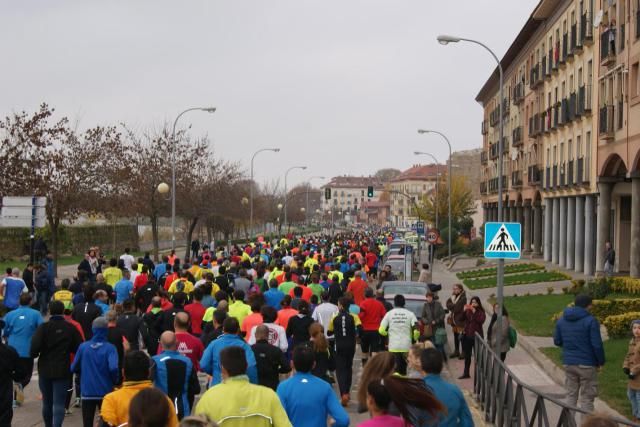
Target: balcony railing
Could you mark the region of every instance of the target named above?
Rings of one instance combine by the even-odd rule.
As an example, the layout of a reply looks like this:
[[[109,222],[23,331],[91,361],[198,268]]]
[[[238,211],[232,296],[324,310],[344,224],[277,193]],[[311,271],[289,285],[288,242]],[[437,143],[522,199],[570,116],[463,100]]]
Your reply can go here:
[[[565,163],[561,163],[559,167],[559,185],[560,187],[564,187],[566,184],[566,168]]]
[[[569,55],[568,48],[569,47],[568,42],[568,34],[564,33],[562,37],[562,50],[561,63],[565,63]]]
[[[579,87],[578,94],[577,107],[576,114],[580,116],[591,112],[591,85],[589,84],[587,85],[583,85]]]
[[[498,186],[499,182],[497,176],[496,178],[492,178],[488,180],[487,185],[488,183],[488,192],[490,193],[494,193],[498,191]],[[502,185],[503,189],[506,189],[508,184],[506,175],[502,175]]]
[[[549,133],[551,131],[552,127],[552,120],[553,112],[552,108],[548,108],[545,112],[544,119],[544,131],[545,133]]]
[[[577,161],[577,166],[576,183],[577,185],[581,185],[583,184],[584,164],[584,158],[578,158]]]
[[[487,192],[487,183],[485,182],[480,182],[479,186],[480,188],[480,193],[482,194],[486,194]]]
[[[574,162],[575,161],[572,160],[568,161],[567,170],[567,185],[569,186],[573,186],[574,184]]]
[[[551,47],[548,52],[548,54],[547,59],[548,57],[547,67],[545,72],[545,76],[546,78],[550,78],[552,74],[553,62],[553,48]]]
[[[588,44],[592,43],[593,39],[593,28],[591,14],[588,10],[587,12],[583,13],[581,17],[580,33],[580,37],[582,44]]]
[[[571,33],[570,50],[571,54],[576,53],[582,49],[582,45],[580,40],[578,39],[577,24],[578,23],[574,23],[571,27]]]
[[[601,34],[600,45],[600,60],[602,66],[610,65],[615,63],[616,47],[616,28],[610,28],[605,31]]]
[[[560,120],[560,103],[558,103],[552,107],[553,109],[553,117],[551,130],[555,130],[558,128]]]
[[[487,165],[488,163],[488,155],[486,151],[482,151],[480,154],[480,160],[482,165]]]
[[[525,83],[521,82],[516,84],[513,90],[513,95],[512,97],[514,105],[516,105],[520,103],[524,100],[525,94],[525,89],[524,84]]]
[[[557,41],[554,48],[553,57],[554,58],[552,71],[557,71],[559,66],[560,60],[560,41]]]
[[[539,166],[535,165],[533,166],[529,166],[528,169],[528,184],[530,185],[539,184],[540,182],[541,175]]]
[[[484,135],[488,134],[489,126],[488,127],[488,122],[487,120],[483,120],[481,124],[481,134]]]
[[[574,120],[576,118],[577,106],[577,96],[576,92],[572,92],[569,96],[569,105],[568,118],[570,122]]]
[[[531,68],[530,73],[530,87],[531,89],[535,89],[543,80],[542,75],[540,68],[540,64],[537,64]]]
[[[495,144],[490,144],[489,157],[492,161],[493,160],[498,158],[499,151],[498,143],[493,143]]]
[[[552,187],[555,188],[557,187],[558,183],[558,166],[556,165],[555,164],[552,168]]]
[[[601,138],[605,139],[614,138],[614,114],[615,110],[614,105],[605,105],[600,108],[599,113],[599,133]]]
[[[522,134],[522,126],[518,126],[513,130],[512,135],[512,142],[513,146],[517,146],[521,145],[523,141]]]
[[[511,183],[512,187],[521,187],[523,183],[522,180],[522,172],[520,171],[513,171],[511,175]]]

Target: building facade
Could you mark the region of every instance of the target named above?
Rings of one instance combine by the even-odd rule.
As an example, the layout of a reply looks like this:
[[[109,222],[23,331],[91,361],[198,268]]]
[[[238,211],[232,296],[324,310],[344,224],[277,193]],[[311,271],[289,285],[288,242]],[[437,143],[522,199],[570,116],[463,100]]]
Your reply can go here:
[[[424,165],[417,164],[406,170],[389,182],[390,218],[391,225],[404,228],[409,228],[418,219],[414,208],[414,203],[418,203],[425,194],[432,194],[435,196],[436,183],[439,175],[443,175],[447,166],[434,164]]]
[[[366,202],[378,201],[384,186],[377,178],[371,176],[367,177],[341,176],[337,176],[332,178],[328,183],[321,187],[322,191],[322,211],[326,214],[330,214],[333,210],[334,219],[342,219],[346,218],[353,219],[357,218],[363,204]],[[368,197],[368,186],[373,186],[374,192],[373,197]],[[331,192],[331,199],[326,199],[325,192],[328,187]]]
[[[503,221],[521,222],[523,231],[523,252],[539,255],[561,267],[594,275],[597,263],[596,224],[597,188],[596,184],[597,148],[595,143],[598,121],[593,85],[597,78],[598,41],[593,24],[595,0],[541,0],[501,61],[504,72],[504,96],[502,101],[504,128],[503,150],[501,154],[498,146],[500,121],[498,75],[495,71],[476,98],[483,106],[485,111],[482,126],[483,141],[481,189],[485,221],[498,221],[498,179],[503,181]],[[498,160],[503,157],[503,176],[498,177]]]

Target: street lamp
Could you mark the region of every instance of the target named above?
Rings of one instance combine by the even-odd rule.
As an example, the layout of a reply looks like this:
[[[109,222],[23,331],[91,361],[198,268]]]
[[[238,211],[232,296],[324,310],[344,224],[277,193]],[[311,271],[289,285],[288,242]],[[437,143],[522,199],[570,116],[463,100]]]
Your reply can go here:
[[[288,169],[285,173],[285,184],[284,188],[285,192],[284,207],[284,222],[285,232],[287,229],[287,197],[287,183],[288,175],[291,170],[297,169],[306,170],[307,166],[293,166]]]
[[[452,219],[451,200],[452,188],[451,190],[452,158],[452,148],[449,139],[442,133],[438,131],[432,130],[427,130],[419,129],[417,133],[422,134],[433,133],[442,136],[447,143],[449,148],[449,154],[448,177],[448,239],[448,256],[449,262],[451,262],[452,232]]]
[[[264,148],[259,150],[254,153],[251,159],[250,168],[250,194],[249,198],[250,208],[250,223],[249,227],[251,235],[253,232],[253,190],[254,182],[253,184],[254,176],[254,160],[257,154],[261,152],[266,151],[279,152],[281,148]]]
[[[322,180],[327,179],[323,176],[312,176],[307,180],[308,186],[306,196],[306,208],[307,214],[305,219],[308,226],[309,220],[308,221],[309,204],[309,191],[311,186],[310,182],[314,179],[320,179]]]
[[[503,182],[502,178],[503,170],[503,143],[504,129],[503,106],[503,70],[499,59],[495,53],[486,45],[476,40],[447,35],[439,35],[437,38],[438,42],[444,45],[464,41],[476,44],[482,47],[489,52],[496,62],[499,73],[499,133],[498,150],[499,154],[498,161],[498,222],[502,224],[503,218]],[[498,307],[497,316],[497,330],[502,332],[503,312],[504,260],[504,258],[499,258],[497,266],[497,303]],[[501,349],[501,334],[496,334],[496,348]]]
[[[181,112],[176,118],[173,123],[172,136],[172,192],[171,196],[172,202],[172,213],[171,217],[172,237],[172,250],[176,250],[176,227],[175,223],[176,217],[176,157],[177,143],[175,135],[177,123],[181,116],[190,111],[203,111],[209,113],[214,113],[217,109],[213,107],[195,107],[193,108],[189,108]]]
[[[438,229],[438,206],[439,208],[438,201],[439,176],[439,163],[435,156],[434,157],[431,153],[419,151],[414,151],[414,155],[424,155],[429,156],[433,159],[437,166],[436,171],[435,195],[435,228]]]

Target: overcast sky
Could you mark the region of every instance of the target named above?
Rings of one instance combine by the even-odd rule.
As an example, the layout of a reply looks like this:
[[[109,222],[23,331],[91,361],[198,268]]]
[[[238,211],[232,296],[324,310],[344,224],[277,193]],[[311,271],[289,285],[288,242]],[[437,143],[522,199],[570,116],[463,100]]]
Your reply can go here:
[[[481,108],[473,99],[496,65],[491,56],[477,46],[466,44],[440,46],[435,37],[443,32],[482,40],[502,56],[529,16],[538,0],[362,0],[92,1],[43,0],[37,1],[3,1],[0,25],[4,53],[0,84],[0,115],[24,109],[32,111],[45,101],[84,127],[125,122],[137,127],[157,126],[165,121],[172,122],[179,111],[192,106],[217,106],[215,115],[197,112],[182,116],[181,125],[192,125],[193,134],[210,136],[218,156],[243,162],[248,171],[251,154],[262,147],[281,147],[280,154],[262,153],[256,159],[256,181],[261,182],[282,176],[289,166],[306,165],[309,169],[289,173],[290,186],[313,175],[370,174],[385,166],[403,169],[428,158],[417,158],[411,153],[416,149],[429,151],[444,162],[449,152],[437,136],[417,135],[416,128],[436,128],[448,134],[456,150],[480,147]]]

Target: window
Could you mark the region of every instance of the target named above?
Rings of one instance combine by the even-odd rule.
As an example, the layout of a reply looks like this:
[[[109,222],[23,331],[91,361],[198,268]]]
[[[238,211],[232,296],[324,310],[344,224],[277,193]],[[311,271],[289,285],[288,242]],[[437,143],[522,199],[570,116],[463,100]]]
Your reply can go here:
[[[591,158],[591,133],[589,130],[586,134],[585,149],[585,162],[584,171],[585,181],[589,181],[590,176]]]
[[[546,153],[546,164],[547,168],[550,167],[550,150],[551,149],[547,148]]]
[[[557,146],[553,146],[553,165],[556,166],[557,166]]]
[[[632,65],[631,70],[631,76],[630,80],[631,88],[631,96],[634,97],[638,96],[640,93],[640,84],[638,80],[639,76],[639,63],[637,62]]]
[[[573,148],[572,141],[573,140],[569,139],[567,144],[568,156],[568,161],[572,161],[573,159]]]
[[[365,191],[363,190],[361,190],[361,196],[364,196]]]
[[[576,138],[576,158],[579,159],[582,157],[581,137],[581,136],[582,135],[578,135]]]
[[[564,163],[564,142],[560,143],[560,164],[563,165]]]

